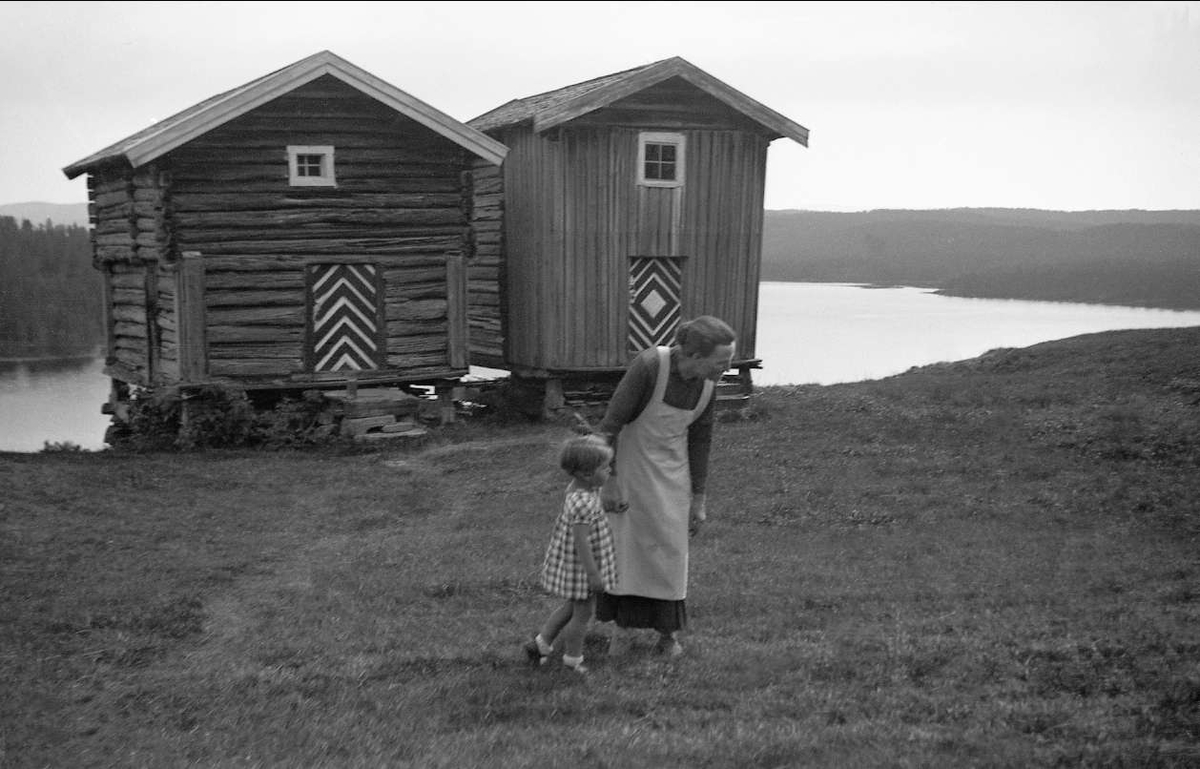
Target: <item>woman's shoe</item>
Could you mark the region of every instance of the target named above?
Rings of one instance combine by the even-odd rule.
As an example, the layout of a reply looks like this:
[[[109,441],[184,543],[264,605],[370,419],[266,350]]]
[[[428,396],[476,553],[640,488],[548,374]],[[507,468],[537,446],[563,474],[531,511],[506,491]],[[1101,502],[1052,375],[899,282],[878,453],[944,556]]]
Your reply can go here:
[[[661,635],[654,649],[656,653],[671,658],[676,658],[682,655],[684,652],[683,648],[673,635]]]

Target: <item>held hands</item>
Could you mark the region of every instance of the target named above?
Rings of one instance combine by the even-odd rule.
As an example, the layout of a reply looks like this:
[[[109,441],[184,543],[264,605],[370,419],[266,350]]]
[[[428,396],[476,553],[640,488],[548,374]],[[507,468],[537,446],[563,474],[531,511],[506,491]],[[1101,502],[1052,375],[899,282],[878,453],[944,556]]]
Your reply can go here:
[[[628,503],[624,498],[620,487],[614,478],[610,478],[601,489],[601,502],[603,510],[608,513],[624,513],[628,508]]]
[[[689,535],[693,536],[699,533],[707,517],[706,510],[706,497],[704,493],[692,495],[689,513]]]

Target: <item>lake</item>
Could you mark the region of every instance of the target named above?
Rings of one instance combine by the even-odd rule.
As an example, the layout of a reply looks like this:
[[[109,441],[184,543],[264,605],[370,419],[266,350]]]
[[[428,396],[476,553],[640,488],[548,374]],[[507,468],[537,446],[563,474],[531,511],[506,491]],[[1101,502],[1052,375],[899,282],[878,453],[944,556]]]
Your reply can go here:
[[[760,285],[757,354],[763,361],[763,370],[754,372],[754,383],[765,385],[816,383],[824,385],[881,378],[904,372],[914,366],[973,358],[998,347],[1020,347],[1090,333],[1122,329],[1200,326],[1200,311],[1180,311],[1088,304],[996,299],[980,299],[940,296],[928,289],[908,287],[870,288],[852,284],[767,282]]]
[[[930,363],[968,359],[999,347],[1021,347],[1082,334],[1121,329],[1200,326],[1200,311],[1178,311],[1081,304],[945,297],[926,289],[908,287],[870,288],[852,284],[767,282],[760,286],[757,354],[764,366],[753,374],[758,385],[831,384],[882,378]],[[40,452],[45,442],[69,442],[90,450],[104,449],[103,436],[110,419],[99,410],[107,399],[109,384],[99,359],[0,363],[0,451]]]

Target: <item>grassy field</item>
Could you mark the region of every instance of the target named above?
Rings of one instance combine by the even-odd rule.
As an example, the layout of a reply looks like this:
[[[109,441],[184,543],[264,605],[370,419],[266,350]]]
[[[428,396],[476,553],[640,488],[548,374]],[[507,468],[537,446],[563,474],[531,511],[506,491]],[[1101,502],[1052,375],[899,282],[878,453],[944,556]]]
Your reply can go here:
[[[643,645],[627,658],[608,660],[602,634],[588,636],[589,678],[527,666],[518,649],[553,602],[536,588],[537,567],[565,486],[554,460],[566,426],[479,419],[442,429],[424,446],[302,452],[0,454],[0,767],[194,766],[249,767],[1182,767],[1200,764],[1200,328],[1093,334],[858,384],[763,389],[747,415],[716,426],[708,526],[694,542],[686,656],[664,661]]]

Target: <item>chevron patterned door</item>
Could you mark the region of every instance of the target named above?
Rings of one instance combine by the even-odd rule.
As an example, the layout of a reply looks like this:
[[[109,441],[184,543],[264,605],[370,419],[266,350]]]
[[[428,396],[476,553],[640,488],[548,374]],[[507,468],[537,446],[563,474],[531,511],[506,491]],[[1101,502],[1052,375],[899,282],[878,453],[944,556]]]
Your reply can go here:
[[[309,340],[308,350],[310,369],[315,372],[329,372],[373,370],[382,367],[383,353],[380,299],[383,295],[378,268],[371,264],[321,264],[310,266],[308,274]]]
[[[680,303],[682,291],[683,257],[631,257],[630,276],[629,351],[634,353],[649,347],[670,344],[674,332],[680,321],[681,312]]]

